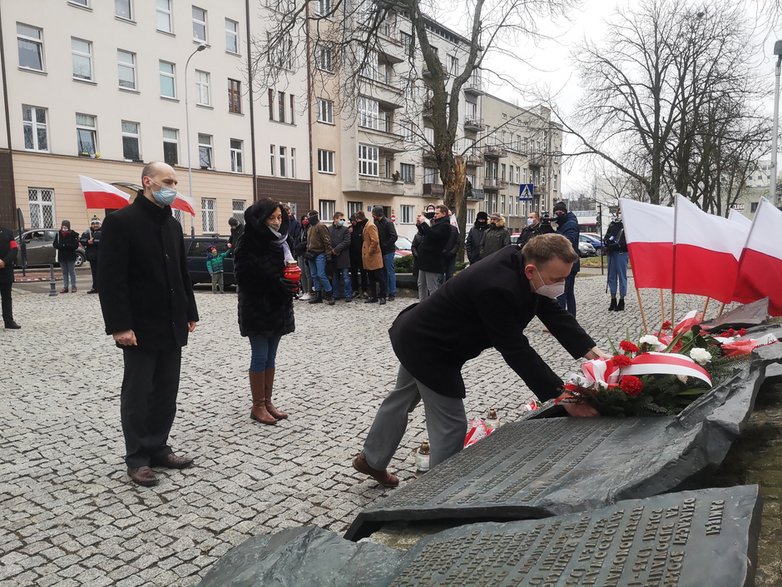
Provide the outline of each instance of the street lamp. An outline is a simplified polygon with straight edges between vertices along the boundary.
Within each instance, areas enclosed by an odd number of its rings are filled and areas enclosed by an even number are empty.
[[[186,61],[184,78],[185,90],[186,133],[187,147],[188,182],[188,195],[191,204],[195,208],[192,191],[192,176],[191,153],[191,141],[190,132],[189,111],[188,88],[189,86],[187,78],[187,73],[190,61],[195,54],[202,51],[207,48],[207,44],[201,43],[190,55]],[[195,235],[194,222],[195,218],[191,215],[191,236]]]
[[[777,40],[774,46],[774,53],[777,57],[775,72],[775,90],[772,135],[771,163],[770,168],[771,179],[769,199],[776,204],[779,204],[776,194],[777,180],[777,161],[778,151],[777,151],[779,115],[780,87],[780,75],[782,68],[782,40]]]

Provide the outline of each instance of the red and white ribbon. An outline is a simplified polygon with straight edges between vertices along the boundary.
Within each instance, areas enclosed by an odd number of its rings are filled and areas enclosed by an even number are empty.
[[[672,353],[647,352],[638,355],[631,359],[632,363],[630,366],[620,367],[614,365],[612,360],[597,359],[584,362],[582,366],[582,371],[589,385],[597,385],[603,388],[617,384],[622,376],[631,375],[666,374],[689,377],[694,377],[712,385],[711,378],[706,370],[690,358],[684,355]]]
[[[687,313],[676,325],[673,329],[673,335],[674,337],[681,332],[685,332],[690,330],[694,326],[701,323],[703,319],[703,313],[696,310],[694,310]]]

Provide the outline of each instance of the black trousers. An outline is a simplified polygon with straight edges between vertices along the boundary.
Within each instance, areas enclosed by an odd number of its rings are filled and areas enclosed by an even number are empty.
[[[92,289],[98,291],[98,260],[89,262],[92,279]]]
[[[2,301],[2,316],[5,326],[14,322],[12,306],[12,288],[13,282],[9,282],[7,283],[0,283],[0,297]]]
[[[176,412],[176,402],[179,384],[181,359],[181,348],[177,347],[164,351],[147,351],[134,347],[123,348],[124,360],[124,374],[121,392],[121,419],[126,448],[126,465],[133,468],[150,465],[153,458],[163,457],[173,451],[167,443]]]
[[[387,298],[387,275],[386,268],[385,267],[375,270],[363,270],[369,274],[369,292],[371,298]]]
[[[360,292],[364,294],[368,292],[368,278],[367,271],[360,267],[352,265],[349,270],[351,279],[352,292]]]

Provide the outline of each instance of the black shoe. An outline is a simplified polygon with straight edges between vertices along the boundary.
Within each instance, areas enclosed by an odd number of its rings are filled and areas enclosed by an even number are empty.
[[[333,293],[326,293],[325,296],[326,302],[327,300],[328,305],[332,306],[335,305],[335,300],[332,294]]]
[[[318,293],[314,295],[316,296],[308,301],[309,304],[314,304],[321,303],[323,302],[323,298],[321,293],[319,291]]]
[[[87,294],[97,294],[98,292],[98,290],[93,288],[89,290],[88,289]]]
[[[623,298],[620,298],[619,302],[618,302],[616,307],[616,311],[623,311],[625,308],[625,303]]]
[[[5,324],[5,329],[20,329],[21,327],[19,324],[14,321]]]
[[[617,308],[617,301],[615,297],[612,297],[611,300],[610,305],[608,309],[608,311],[615,311]]]
[[[364,303],[377,303],[379,299],[370,297],[366,299],[365,298]]]
[[[351,302],[353,298],[350,296],[345,298],[345,302],[347,303]]]
[[[354,299],[362,295],[361,294],[361,293],[357,291],[354,291],[352,294],[352,299]]]
[[[389,295],[387,299],[389,301],[394,301],[395,299],[395,295]]]
[[[386,303],[386,298],[382,297],[380,298],[379,299],[379,304],[381,305],[385,305]]]

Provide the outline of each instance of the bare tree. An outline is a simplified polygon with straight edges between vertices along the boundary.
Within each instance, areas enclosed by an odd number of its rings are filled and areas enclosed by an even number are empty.
[[[268,31],[254,41],[253,80],[261,89],[272,86],[288,69],[279,67],[280,60],[302,64],[316,62],[325,50],[330,60],[328,71],[315,67],[309,71],[310,83],[332,88],[335,103],[350,125],[358,112],[358,100],[374,67],[389,62],[389,36],[395,29],[406,33],[404,63],[395,63],[395,74],[404,89],[405,133],[415,138],[415,148],[424,150],[433,160],[443,184],[445,204],[457,210],[460,229],[464,230],[466,217],[465,172],[464,153],[488,140],[488,134],[470,142],[459,135],[460,102],[463,89],[488,70],[484,65],[492,54],[517,56],[514,50],[521,36],[538,36],[537,19],[559,17],[578,4],[579,0],[479,0],[440,2],[421,0],[322,0],[314,3],[300,0],[263,0],[262,4],[269,9]],[[463,14],[464,27],[461,33],[452,35],[457,58],[445,64],[432,36],[438,25],[437,11]]]
[[[575,122],[561,121],[567,130],[581,141],[580,153],[600,157],[642,185],[652,203],[667,203],[674,192],[686,194],[703,207],[724,214],[745,183],[747,175],[768,137],[769,122],[759,113],[756,105],[767,89],[753,73],[752,59],[757,48],[752,41],[752,26],[747,21],[743,7],[715,0],[708,0],[695,9],[674,0],[649,0],[633,12],[617,11],[603,44],[586,43],[576,54],[585,91]]]

